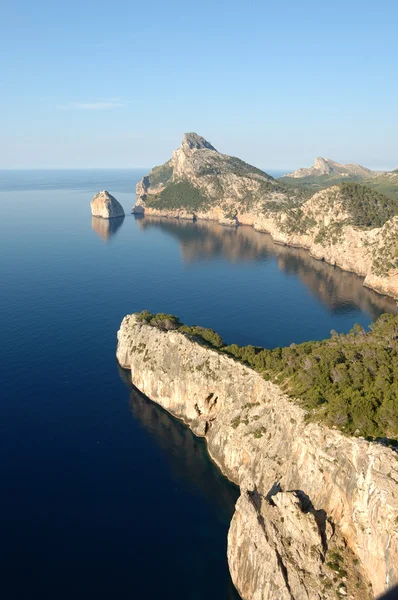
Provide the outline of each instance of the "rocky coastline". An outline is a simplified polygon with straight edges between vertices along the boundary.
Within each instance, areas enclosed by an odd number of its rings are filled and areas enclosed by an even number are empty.
[[[146,396],[186,423],[195,434],[205,438],[210,454],[225,475],[239,486],[241,493],[228,535],[228,560],[233,581],[243,600],[326,600],[334,598],[349,598],[357,600],[376,597],[398,582],[398,463],[396,453],[387,447],[344,435],[319,423],[306,423],[306,412],[290,399],[275,385],[244,365],[191,339],[179,331],[163,331],[144,322],[136,314],[125,316],[118,333],[117,359],[121,367],[130,370],[132,383]]]
[[[377,226],[358,226],[354,223],[344,195],[338,185],[316,192],[312,197],[305,199],[302,191],[288,186],[284,187],[270,176],[238,159],[220,153],[205,140],[196,134],[185,134],[181,147],[174,151],[172,158],[164,165],[155,168],[136,185],[137,200],[132,209],[133,214],[187,220],[202,220],[215,221],[226,226],[250,225],[257,231],[269,233],[276,243],[306,249],[312,257],[357,274],[364,278],[364,285],[380,293],[398,299],[398,216],[392,211],[383,223]]]

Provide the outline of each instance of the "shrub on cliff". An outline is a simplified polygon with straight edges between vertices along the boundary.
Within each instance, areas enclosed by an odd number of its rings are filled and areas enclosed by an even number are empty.
[[[169,314],[161,313],[153,314],[146,310],[145,310],[140,313],[137,313],[137,318],[142,321],[147,323],[152,326],[165,331],[174,330],[178,329],[182,325],[178,318],[173,315]]]
[[[398,214],[398,200],[377,192],[369,187],[357,183],[345,182],[340,185],[341,194],[343,201],[344,208],[350,213],[353,225],[360,227],[380,227],[389,219]]]
[[[354,433],[358,430],[362,435],[398,437],[398,318],[391,315],[382,315],[370,328],[370,332],[365,332],[361,326],[357,325],[346,335],[334,333],[331,338],[323,341],[310,342],[272,350],[259,350],[249,346],[241,348],[235,345],[223,347],[224,351],[244,362],[270,379],[282,385],[291,396],[302,399],[304,406],[313,411],[330,425],[335,426],[349,433]]]
[[[149,206],[160,209],[187,209],[193,211],[206,208],[209,203],[209,199],[197,188],[187,181],[176,181],[166,186],[159,194],[153,195],[148,195],[147,201]]]
[[[326,421],[329,426],[335,426],[349,434],[359,433],[366,436],[398,438],[398,318],[388,314],[383,315],[371,325],[368,333],[358,324],[347,334],[332,333],[331,338],[321,341],[307,342],[270,350],[250,345],[241,347],[236,344],[224,345],[222,338],[212,329],[181,324],[177,317],[160,313],[156,315],[144,311],[137,316],[140,320],[164,330],[175,329],[192,339],[226,354],[248,365],[266,378],[282,386],[292,397],[300,399],[313,416]]]

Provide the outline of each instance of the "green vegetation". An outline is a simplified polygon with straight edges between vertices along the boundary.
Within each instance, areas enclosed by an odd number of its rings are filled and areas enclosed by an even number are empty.
[[[189,326],[182,324],[178,318],[169,314],[161,313],[153,314],[146,310],[145,310],[140,313],[137,313],[137,318],[141,321],[165,331],[174,330],[178,329],[182,333],[204,345],[217,349],[223,347],[223,342],[222,337],[211,329],[197,326]]]
[[[323,420],[330,426],[335,426],[346,433],[374,437],[398,438],[398,318],[388,314],[382,315],[366,332],[358,324],[347,334],[332,333],[331,338],[323,341],[312,341],[288,347],[270,350],[252,346],[225,345],[219,335],[210,329],[182,325],[176,317],[162,314],[154,315],[144,310],[137,318],[162,329],[176,329],[190,338],[240,361],[281,386],[291,397],[299,399],[308,412],[309,418]]]
[[[380,227],[389,219],[398,214],[398,200],[395,200],[368,187],[357,183],[341,183],[340,188],[344,208],[350,213],[353,225],[363,228],[368,227]]]
[[[281,229],[288,234],[296,233],[302,235],[308,234],[317,227],[315,242],[336,244],[340,239],[344,225],[352,225],[361,229],[381,227],[389,220],[398,214],[398,201],[377,192],[368,187],[355,183],[342,183],[334,189],[329,191],[327,199],[328,205],[323,207],[327,210],[333,203],[341,204],[349,216],[343,220],[330,223],[326,226],[322,225],[323,221],[322,202],[325,203],[325,198],[318,205],[313,205],[311,209],[304,211],[300,205],[301,203],[299,197],[293,198],[290,203],[280,203],[273,211],[283,210],[285,217],[279,224]],[[268,202],[264,206],[264,210],[273,210]],[[379,260],[381,266],[385,256]],[[391,252],[388,257],[394,256],[394,252]]]
[[[244,177],[256,175],[269,180],[270,181],[274,181],[274,178],[263,171],[247,163],[236,157],[228,157],[228,161],[227,163],[229,171],[234,173],[235,175]]]
[[[158,194],[148,194],[147,201],[150,206],[154,208],[165,209],[180,209],[182,208],[193,211],[206,208],[209,203],[209,199],[197,188],[185,180],[171,183],[163,190]]]
[[[313,194],[319,190],[343,183],[352,182],[368,186],[375,191],[386,195],[394,199],[398,200],[398,173],[396,170],[393,174],[380,174],[375,177],[362,177],[358,175],[346,176],[327,175],[319,176],[312,176],[300,178],[294,178],[284,177],[277,180],[280,183],[297,188],[298,187]]]
[[[249,346],[241,348],[235,345],[223,347],[223,351],[246,363],[269,379],[281,385],[291,396],[301,399],[304,406],[311,411],[312,416],[326,421],[329,426],[335,426],[344,431],[351,434],[358,432],[366,436],[379,436],[398,437],[398,318],[391,315],[382,315],[371,327],[367,334],[358,324],[346,335],[334,333],[329,340],[309,342],[284,348],[266,350]]]
[[[168,183],[172,180],[173,172],[173,168],[170,163],[169,161],[163,165],[155,167],[152,169],[149,175],[149,179],[150,185],[155,187],[159,185],[164,185]]]

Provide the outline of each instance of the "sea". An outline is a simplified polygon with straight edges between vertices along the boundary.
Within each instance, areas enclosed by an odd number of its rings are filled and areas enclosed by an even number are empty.
[[[214,223],[135,217],[129,213],[135,200],[135,184],[148,170],[127,169],[119,170],[0,171],[0,367],[1,389],[0,412],[0,595],[3,600],[110,598],[115,599],[238,600],[230,578],[226,555],[227,532],[239,489],[225,479],[209,458],[204,441],[130,385],[128,373],[119,368],[115,358],[117,331],[124,315],[144,309],[175,314],[184,322],[213,328],[229,343],[260,345],[269,348],[328,337],[332,329],[346,333],[356,322],[366,327],[383,312],[398,313],[396,302],[363,287],[361,278],[311,258],[306,251],[273,244],[271,238],[248,227],[226,228]],[[122,203],[127,217],[108,221],[91,217],[89,204],[94,194],[105,188]]]

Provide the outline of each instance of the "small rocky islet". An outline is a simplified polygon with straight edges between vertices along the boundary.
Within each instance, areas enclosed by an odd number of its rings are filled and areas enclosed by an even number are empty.
[[[90,204],[92,216],[97,218],[108,219],[124,217],[125,215],[124,209],[114,196],[112,196],[107,190],[102,190],[94,196]]]

